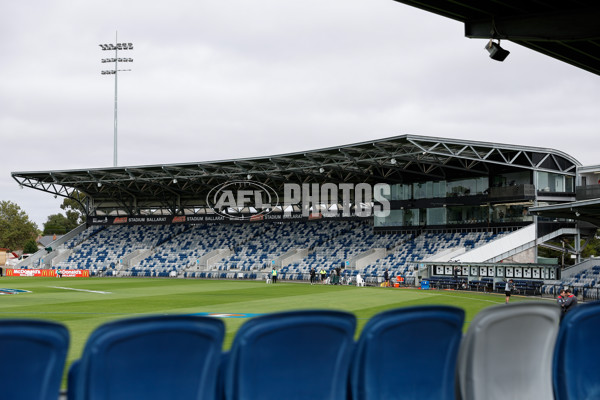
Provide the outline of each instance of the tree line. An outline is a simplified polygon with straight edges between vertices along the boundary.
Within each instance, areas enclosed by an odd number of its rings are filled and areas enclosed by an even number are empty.
[[[63,235],[74,229],[84,222],[84,211],[81,205],[75,200],[71,198],[65,198],[60,208],[65,212],[49,215],[41,231],[36,223],[30,220],[28,215],[15,202],[0,200],[0,247],[12,251],[22,250],[25,253],[35,253],[38,249],[37,242],[37,238],[42,235]]]

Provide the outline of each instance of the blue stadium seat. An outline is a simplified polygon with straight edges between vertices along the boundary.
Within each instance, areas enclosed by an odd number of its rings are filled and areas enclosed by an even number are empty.
[[[447,306],[420,306],[416,307],[401,308],[383,312],[372,317],[364,327],[357,345],[350,381],[353,400],[392,399],[434,399],[439,400],[454,399],[454,388],[455,366],[462,335],[462,330],[465,314],[463,309]]]
[[[0,398],[7,399],[27,399],[54,400],[58,398],[69,342],[69,331],[64,325],[52,322],[33,320],[8,320],[0,320],[0,360]]]
[[[505,305],[498,305],[481,310],[473,319],[461,343],[457,363],[456,396],[457,400],[484,399],[553,399],[552,380],[552,357],[558,331],[560,318],[560,308],[553,302],[535,302],[529,301]]]
[[[242,325],[236,334],[229,356],[229,360],[224,379],[225,399],[230,400],[295,400],[317,399],[324,400],[347,400],[347,381],[354,344],[353,338],[357,321],[353,314],[340,311],[312,310],[269,314],[254,318]]]
[[[170,315],[126,319],[105,324],[96,329],[87,340],[81,359],[72,364],[69,374],[69,399],[83,400],[170,399],[212,399],[216,397],[218,371],[225,328],[221,320],[206,317]]]
[[[556,400],[567,400],[600,398],[600,365],[598,361],[600,357],[600,344],[598,340],[598,334],[600,330],[600,302],[581,304],[567,313],[561,324],[555,348],[553,367],[553,385]]]

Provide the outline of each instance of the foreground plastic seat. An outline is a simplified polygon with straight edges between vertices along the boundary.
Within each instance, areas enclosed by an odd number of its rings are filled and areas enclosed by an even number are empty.
[[[121,320],[105,324],[96,329],[87,340],[81,359],[72,364],[69,374],[69,399],[84,400],[155,399],[214,399],[216,395],[216,384],[225,326],[221,320],[205,317],[175,315],[173,316],[155,316]]]
[[[552,358],[560,321],[560,308],[553,302],[523,302],[513,304],[495,306],[481,310],[473,319],[459,349],[457,368],[457,399],[474,400],[514,399],[512,400],[553,399],[552,380]]]
[[[357,321],[353,314],[339,311],[309,310],[271,314],[253,318],[240,327],[236,334],[228,359],[224,380],[226,400],[295,400],[317,399],[322,400],[346,400],[348,375],[354,344],[353,337]]]
[[[600,357],[600,343],[597,336],[600,331],[600,301],[579,305],[567,313],[561,324],[555,349],[553,368],[553,381],[556,400],[600,399],[600,365],[598,361]]]
[[[58,397],[69,344],[69,331],[64,325],[48,321],[28,320],[0,320],[0,381],[0,398],[13,400],[24,399],[56,400]]]
[[[357,345],[350,383],[354,400],[395,399],[434,399],[439,400],[454,399],[454,382],[456,361],[461,339],[465,313],[462,309],[448,306],[421,306],[396,309],[380,313],[371,318],[364,327]]]

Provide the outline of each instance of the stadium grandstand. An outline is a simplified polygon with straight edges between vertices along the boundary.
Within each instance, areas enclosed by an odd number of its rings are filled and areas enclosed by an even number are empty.
[[[574,157],[554,149],[409,135],[310,151],[253,158],[183,164],[58,171],[14,172],[12,177],[23,186],[78,200],[87,213],[86,223],[22,262],[16,267],[66,271],[81,270],[90,275],[235,279],[266,279],[275,268],[281,280],[308,281],[311,269],[325,270],[328,276],[339,276],[341,283],[355,283],[357,274],[369,284],[380,285],[387,270],[396,285],[420,285],[424,279],[434,287],[501,291],[504,279],[515,278],[520,293],[553,295],[562,278],[567,278],[569,286],[584,287],[587,297],[597,296],[594,262],[580,260],[581,248],[568,249],[578,260],[577,266],[564,271],[559,264],[538,263],[537,247],[564,237],[582,239],[596,234],[595,216],[588,197],[595,195],[593,178],[600,168],[583,167]]]

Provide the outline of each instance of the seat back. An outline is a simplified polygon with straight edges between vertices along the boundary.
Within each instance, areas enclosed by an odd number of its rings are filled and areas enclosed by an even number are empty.
[[[358,341],[350,379],[350,383],[354,400],[389,399],[398,398],[401,392],[401,399],[454,399],[454,380],[456,360],[461,339],[465,313],[462,309],[448,306],[420,306],[394,309],[377,314],[367,322]]]
[[[568,312],[564,318],[561,324],[555,348],[553,368],[553,380],[555,400],[582,399],[595,399],[600,398],[600,366],[598,362],[600,358],[600,344],[598,340],[598,334],[600,330],[600,301],[579,305]]]
[[[339,311],[313,310],[277,313],[253,318],[239,328],[230,351],[229,362],[225,374],[225,393],[228,400],[314,399],[327,400],[345,400],[347,392],[346,385],[352,352],[354,345],[353,337],[357,321],[353,314]]]
[[[221,320],[205,317],[178,315],[156,316],[126,319],[105,324],[96,329],[88,338],[80,360],[74,363],[69,373],[69,397],[78,400],[161,399],[214,399],[216,395],[216,385],[225,326]]]
[[[69,331],[64,325],[48,321],[28,320],[0,320],[0,371],[0,397],[8,399],[25,399],[56,400],[59,394],[69,342]]]
[[[481,310],[473,319],[459,349],[457,368],[457,399],[475,400],[480,399],[552,399],[552,357],[560,320],[560,309],[556,304],[545,302],[522,302],[506,305],[499,305]]]

